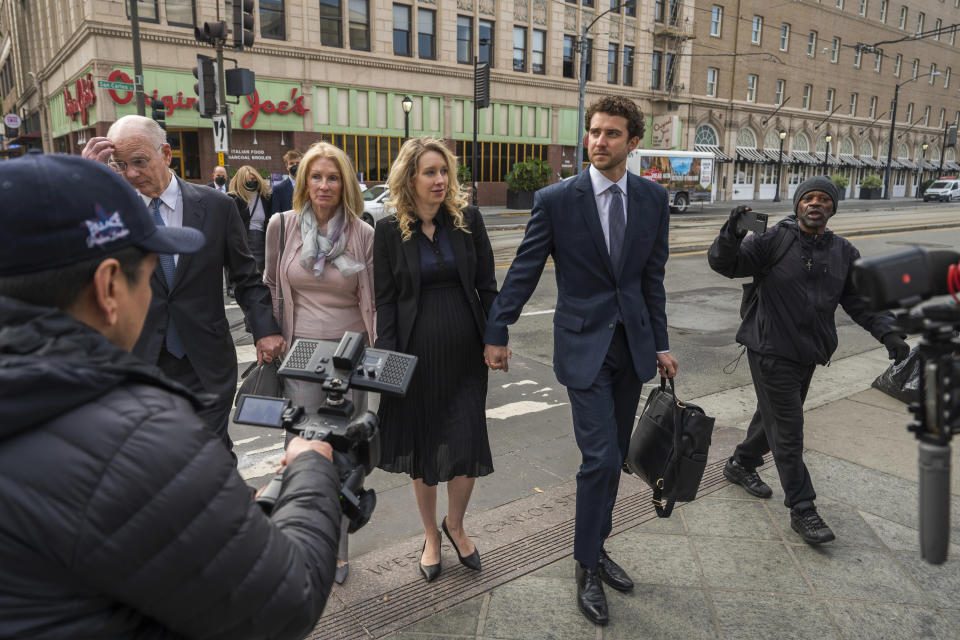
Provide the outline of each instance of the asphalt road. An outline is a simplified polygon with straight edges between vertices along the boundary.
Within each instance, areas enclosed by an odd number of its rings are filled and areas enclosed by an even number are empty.
[[[552,263],[547,265],[537,289],[510,333],[514,356],[509,373],[491,373],[487,406],[489,434],[497,472],[479,481],[470,506],[473,512],[494,508],[525,494],[569,481],[577,469],[578,455],[572,438],[567,396],[552,374],[553,313],[556,297],[556,285]],[[705,251],[676,251],[668,262],[666,281],[671,347],[680,364],[677,386],[678,397],[690,399],[750,383],[746,361],[735,362],[740,350],[733,339],[739,322],[740,283],[714,274],[706,264]],[[370,524],[351,538],[352,554],[364,553],[387,541],[399,540],[414,534],[420,526],[406,477],[376,471],[366,480],[379,494],[377,513]],[[922,217],[928,224],[958,224],[953,228],[861,235],[852,239],[864,256],[882,255],[909,247],[946,248],[960,246],[960,222],[956,216],[959,205],[931,205],[937,209],[889,211],[884,215],[910,220]],[[230,425],[242,475],[255,487],[264,484],[281,457],[283,436],[278,432],[241,425]],[[840,310],[837,317],[840,345],[834,360],[876,348],[878,344]],[[522,231],[492,231],[491,238],[496,254],[498,283],[503,281]],[[238,348],[241,369],[251,358],[250,337],[243,333],[241,313],[233,303],[227,309]],[[670,240],[680,248],[708,227],[684,230],[680,224]],[[873,221],[870,215],[848,216],[851,233],[865,234]],[[709,227],[718,228],[716,217]]]

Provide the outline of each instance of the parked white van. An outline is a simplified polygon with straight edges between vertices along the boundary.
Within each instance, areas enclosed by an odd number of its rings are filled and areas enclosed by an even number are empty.
[[[960,199],[960,180],[956,179],[940,179],[931,184],[924,192],[923,199],[925,202],[933,200],[940,201],[950,201]]]

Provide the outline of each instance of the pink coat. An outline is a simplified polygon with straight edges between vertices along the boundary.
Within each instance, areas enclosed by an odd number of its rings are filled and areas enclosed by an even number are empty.
[[[366,268],[358,273],[360,310],[371,346],[376,340],[375,304],[373,278],[373,249],[374,229],[360,219],[353,218],[348,222],[345,252],[356,260],[364,263]],[[280,244],[280,215],[284,216],[285,236],[284,253],[280,260],[280,274],[286,273],[290,265],[298,260],[303,243],[296,211],[290,210],[271,217],[266,234],[264,281],[270,290],[273,301],[274,317],[278,318],[278,302],[277,289],[278,281],[277,260]],[[293,317],[293,298],[288,279],[280,278],[279,285],[284,298],[283,321],[280,326],[282,335],[289,345],[292,339]]]

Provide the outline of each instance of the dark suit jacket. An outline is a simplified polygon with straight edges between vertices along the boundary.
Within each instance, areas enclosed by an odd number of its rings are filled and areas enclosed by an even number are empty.
[[[294,183],[285,177],[272,191],[272,205],[269,213],[283,212],[292,209],[292,200]]]
[[[206,241],[203,249],[197,253],[179,256],[172,290],[168,288],[158,263],[151,277],[152,299],[143,330],[133,352],[149,363],[156,364],[165,338],[169,318],[173,318],[191,363],[207,392],[223,396],[235,393],[237,374],[236,352],[225,313],[222,294],[222,270],[226,267],[238,303],[244,311],[255,340],[280,331],[274,320],[270,292],[261,280],[254,260],[247,246],[245,229],[233,200],[221,193],[179,180],[183,207],[183,226],[196,228],[204,234]]]
[[[585,171],[578,177],[554,184],[537,192],[525,234],[491,311],[484,340],[487,344],[506,345],[508,340],[507,325],[514,323],[537,285],[547,258],[553,256],[558,295],[554,318],[554,369],[559,382],[573,389],[587,389],[597,376],[611,341],[618,311],[623,321],[635,369],[641,380],[648,380],[656,374],[656,352],[668,350],[668,340],[663,279],[668,252],[669,211],[666,190],[652,181],[628,173],[627,184],[628,208],[622,262],[617,274],[612,266],[600,223],[589,173]]]
[[[420,268],[419,242],[415,236],[404,242],[394,218],[390,216],[380,220],[375,229],[374,246],[374,281],[377,312],[377,348],[405,351],[413,326],[419,312]],[[489,310],[497,294],[497,290],[492,249],[479,210],[468,206],[463,212],[465,225],[471,233],[455,228],[452,217],[442,207],[438,215],[443,217],[443,223],[449,232],[450,241],[461,283],[472,311],[478,334],[483,335]]]

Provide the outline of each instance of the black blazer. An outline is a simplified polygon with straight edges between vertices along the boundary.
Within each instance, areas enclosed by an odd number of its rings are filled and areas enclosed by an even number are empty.
[[[419,311],[420,273],[419,243],[415,236],[404,242],[396,221],[391,215],[380,220],[375,228],[374,247],[374,280],[377,315],[377,347],[392,350],[405,351]],[[463,212],[465,225],[470,234],[456,228],[449,213],[442,207],[439,213],[449,234],[452,249],[463,289],[469,302],[479,336],[483,336],[486,326],[486,319],[497,293],[493,253],[480,212],[476,207],[467,207]]]
[[[183,226],[200,230],[205,237],[205,247],[195,254],[179,255],[173,286],[169,290],[159,264],[151,275],[152,299],[142,332],[133,352],[152,365],[156,364],[164,342],[169,318],[173,318],[191,363],[207,392],[232,397],[236,390],[237,370],[236,352],[224,308],[222,293],[222,272],[226,267],[238,303],[243,310],[255,340],[280,331],[274,319],[270,291],[262,281],[246,242],[246,231],[233,199],[221,193],[179,180],[183,207]]]
[[[288,210],[292,209],[292,199],[294,188],[294,184],[292,180],[285,178],[272,190],[272,205],[270,213],[284,212]]]

